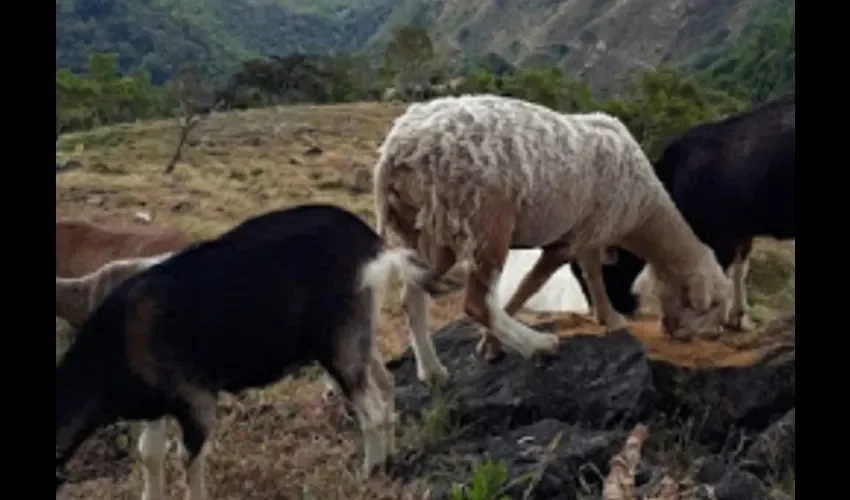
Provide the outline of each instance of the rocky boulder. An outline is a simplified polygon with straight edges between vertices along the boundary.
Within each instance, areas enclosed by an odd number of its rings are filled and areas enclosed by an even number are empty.
[[[434,341],[441,359],[453,376],[444,388],[431,392],[415,378],[415,363],[410,350],[388,364],[397,379],[397,409],[404,420],[428,423],[439,412],[446,434],[432,439],[421,449],[399,456],[393,472],[404,479],[425,478],[432,487],[432,498],[450,498],[452,488],[481,488],[498,468],[506,477],[499,479],[498,495],[491,498],[602,498],[602,485],[611,468],[610,463],[636,424],[645,424],[649,430],[640,461],[634,467],[635,496],[625,498],[692,498],[683,493],[722,500],[764,499],[776,482],[793,469],[794,406],[795,406],[795,357],[764,356],[764,360],[748,366],[695,369],[649,358],[643,344],[626,329],[605,336],[579,334],[563,339],[557,356],[526,361],[512,352],[494,366],[482,361],[474,354],[479,331],[467,321],[456,322],[435,333]],[[661,484],[679,490],[674,496],[664,497],[656,493]],[[783,327],[794,329],[793,321],[784,320]],[[547,330],[550,324],[536,326],[540,330]],[[784,337],[793,339],[793,331]]]

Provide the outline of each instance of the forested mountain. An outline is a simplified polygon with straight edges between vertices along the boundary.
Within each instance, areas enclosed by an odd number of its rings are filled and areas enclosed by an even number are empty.
[[[157,84],[173,76],[184,62],[195,62],[210,75],[225,75],[247,58],[300,52],[321,54],[362,52],[377,62],[396,25],[425,26],[442,57],[451,62],[454,71],[464,71],[483,59],[496,57],[518,66],[551,65],[560,68],[570,78],[585,80],[600,92],[617,87],[626,75],[662,64],[708,71],[708,79],[728,89],[744,87],[762,96],[793,87],[794,49],[794,3],[787,0],[244,0],[56,0],[56,67],[81,72],[90,53],[117,52],[122,71],[143,67]]]

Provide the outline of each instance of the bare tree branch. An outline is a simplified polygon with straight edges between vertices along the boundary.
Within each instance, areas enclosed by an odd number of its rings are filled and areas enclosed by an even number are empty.
[[[225,105],[225,99],[205,84],[201,71],[196,65],[187,65],[182,68],[175,82],[174,94],[180,111],[178,118],[179,128],[178,140],[171,158],[166,164],[163,171],[165,175],[173,172],[182,156],[183,149],[193,129],[204,119],[208,117],[211,113],[220,109]]]

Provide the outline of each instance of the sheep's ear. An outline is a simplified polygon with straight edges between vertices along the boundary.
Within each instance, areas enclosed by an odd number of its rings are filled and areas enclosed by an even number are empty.
[[[602,250],[602,261],[604,265],[613,265],[617,263],[619,257],[619,253],[615,247],[607,247]]]
[[[703,280],[696,280],[688,285],[686,292],[688,301],[692,308],[700,312],[707,311],[711,306],[711,299],[712,299],[710,291]]]

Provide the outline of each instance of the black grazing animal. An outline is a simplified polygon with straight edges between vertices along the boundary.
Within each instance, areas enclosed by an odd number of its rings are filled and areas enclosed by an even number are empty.
[[[713,250],[720,264],[728,270],[735,285],[735,299],[728,326],[746,330],[749,326],[744,282],[748,268],[748,259],[754,237],[767,236],[782,240],[795,238],[795,95],[791,94],[742,113],[691,128],[670,143],[655,166],[656,173],[696,235]],[[639,306],[631,287],[644,265],[641,259],[621,248],[616,248],[616,263],[603,268],[605,284],[613,305],[621,313],[633,315]],[[570,266],[587,296],[587,286],[577,265],[574,261]]]
[[[83,324],[73,345],[56,368],[56,421],[57,489],[61,483],[60,471],[80,444],[98,428],[122,419],[157,421],[148,426],[139,444],[145,470],[145,498],[163,498],[161,469],[165,448],[163,417],[173,416],[182,428],[190,500],[204,499],[203,468],[206,444],[214,428],[217,394],[270,385],[303,363],[317,361],[328,372],[355,409],[364,437],[366,475],[379,468],[393,451],[394,382],[375,349],[373,339],[379,306],[376,295],[394,270],[399,270],[406,283],[431,289],[441,283],[406,249],[383,250],[379,236],[356,215],[331,205],[306,205],[272,212],[249,219],[220,237],[193,245],[161,263],[135,274],[116,287]]]

